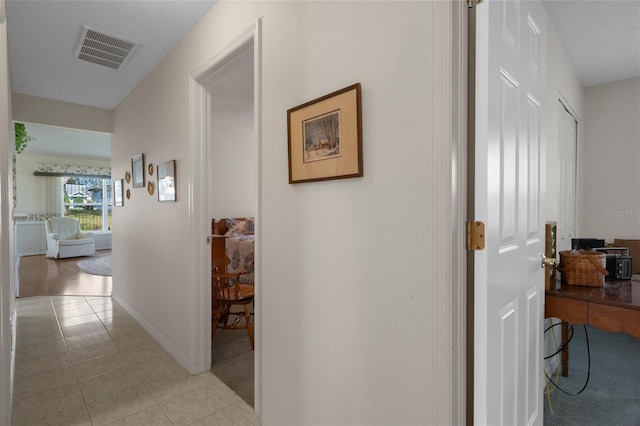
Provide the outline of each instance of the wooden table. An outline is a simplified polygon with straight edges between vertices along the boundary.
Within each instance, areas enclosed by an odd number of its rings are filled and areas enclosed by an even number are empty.
[[[558,282],[555,289],[546,290],[545,301],[545,318],[555,317],[572,324],[589,324],[601,330],[606,331],[624,332],[640,339],[640,282],[632,281],[610,281],[605,283],[604,287],[588,287],[560,284]],[[562,352],[562,375],[567,377],[569,354],[566,345]],[[562,343],[566,344],[568,336],[568,325],[562,324]]]

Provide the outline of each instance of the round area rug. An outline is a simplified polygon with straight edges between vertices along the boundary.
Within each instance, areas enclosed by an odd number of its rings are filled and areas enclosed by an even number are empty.
[[[86,258],[77,262],[77,265],[83,272],[95,275],[106,276],[112,276],[112,253],[107,253],[109,254],[104,254]]]

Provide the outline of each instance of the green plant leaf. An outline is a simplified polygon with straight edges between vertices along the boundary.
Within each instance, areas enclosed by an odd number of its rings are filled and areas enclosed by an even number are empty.
[[[26,147],[28,142],[35,140],[36,139],[28,135],[24,124],[16,122],[14,125],[15,139],[15,147],[16,153],[21,153]]]

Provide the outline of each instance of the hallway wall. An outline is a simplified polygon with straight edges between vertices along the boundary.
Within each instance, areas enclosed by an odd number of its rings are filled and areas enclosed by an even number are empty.
[[[176,159],[178,202],[160,203],[143,188],[124,187],[133,193],[123,207],[114,209],[113,276],[114,294],[158,332],[184,365],[195,357],[190,339],[189,247],[200,242],[189,240],[190,222],[189,75],[256,21],[262,19],[262,143],[259,160],[259,218],[261,299],[257,305],[260,330],[258,366],[261,386],[258,390],[261,422],[265,425],[334,424],[444,424],[449,412],[448,381],[433,382],[447,373],[446,352],[451,342],[439,341],[430,330],[448,326],[443,299],[433,300],[445,283],[430,282],[430,206],[436,200],[428,166],[435,141],[428,126],[430,94],[427,81],[433,66],[429,56],[431,2],[220,2],[115,110],[112,144],[113,178],[123,177],[132,156],[144,152],[146,161],[156,164]],[[357,82],[363,87],[364,178],[288,185],[286,110]]]

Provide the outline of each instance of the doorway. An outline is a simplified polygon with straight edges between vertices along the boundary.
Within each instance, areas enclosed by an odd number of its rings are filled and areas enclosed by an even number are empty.
[[[192,144],[195,168],[194,173],[194,236],[197,242],[194,255],[196,263],[196,287],[192,300],[197,319],[192,330],[198,358],[195,363],[199,371],[211,370],[213,360],[220,360],[212,356],[211,319],[211,245],[202,245],[202,235],[210,235],[212,219],[240,217],[254,217],[256,221],[255,238],[259,239],[259,219],[258,182],[260,129],[259,124],[259,37],[260,24],[259,20],[192,74],[191,89]],[[255,244],[255,275],[256,294],[253,319],[256,348],[245,355],[242,362],[249,363],[251,367],[259,365],[260,337],[259,245]],[[230,383],[226,384],[257,410],[259,400],[253,391],[258,388],[259,371],[246,378],[252,383],[241,383],[245,389],[250,388],[249,395],[244,395]],[[229,338],[244,338],[249,343],[246,333],[241,330],[218,330],[212,344],[214,348],[225,343],[223,334],[229,334]],[[228,370],[238,367],[231,366]],[[233,371],[226,372],[233,375]]]
[[[212,75],[204,83],[210,97],[210,142],[209,172],[211,185],[209,191],[209,207],[210,217],[220,220],[222,218],[256,218],[257,201],[257,151],[254,122],[254,54],[253,43],[249,43],[233,52],[233,56],[214,68]],[[249,405],[254,407],[254,352],[245,330],[231,330],[218,327],[211,348],[212,354],[211,371]],[[235,260],[234,252],[231,240],[236,242],[237,238],[229,238],[226,243],[228,257]],[[236,244],[245,249],[251,245],[250,239]],[[244,324],[244,319],[231,315],[230,323],[237,318],[239,326]],[[237,259],[244,266],[243,260],[250,260],[250,254],[243,255]],[[236,314],[241,307],[236,306],[231,312]],[[248,305],[250,309],[255,316],[254,305]]]

